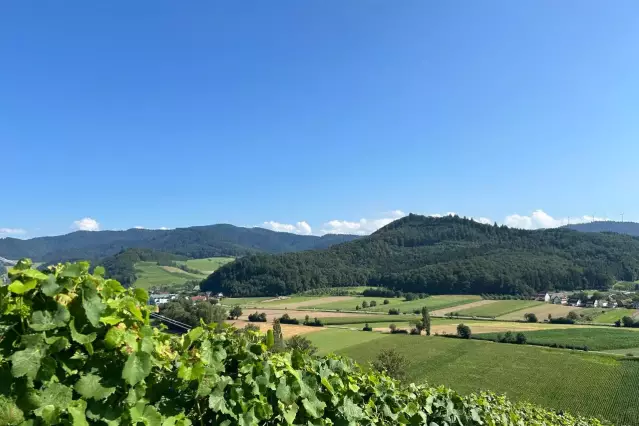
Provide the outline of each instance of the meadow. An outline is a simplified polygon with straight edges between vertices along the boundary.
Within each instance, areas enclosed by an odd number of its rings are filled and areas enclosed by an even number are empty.
[[[516,320],[523,321],[525,313],[534,313],[540,321],[547,319],[549,314],[553,317],[563,317],[567,316],[569,312],[574,311],[578,313],[586,313],[584,308],[580,308],[554,304],[548,303],[544,303],[534,306],[529,306],[519,310],[508,313],[498,317],[497,319],[510,320]]]
[[[497,300],[486,304],[467,309],[461,309],[455,312],[461,316],[472,316],[492,318],[498,317],[517,311],[534,307],[539,306],[544,303],[530,300]]]
[[[443,384],[463,393],[468,393],[484,389],[488,389],[505,394],[514,399],[525,400],[556,409],[605,418],[621,425],[639,425],[639,393],[635,390],[639,383],[639,362],[612,356],[549,348],[437,337],[395,335],[338,329],[329,329],[308,335],[323,353],[334,352],[352,357],[364,365],[373,360],[382,349],[394,348],[411,361],[406,370],[412,381],[431,383],[435,385]]]
[[[181,262],[175,262],[185,264],[190,268],[200,270],[204,274],[209,275],[220,267],[235,260],[233,257],[211,257],[213,258],[191,259]]]
[[[638,310],[634,309],[616,308],[618,309],[609,309],[604,312],[600,309],[596,309],[592,312],[595,316],[592,322],[608,324],[611,324],[625,316],[629,316],[632,317],[637,315]],[[596,313],[600,311],[602,313]]]
[[[156,286],[181,285],[188,281],[195,280],[201,280],[206,277],[203,275],[193,274],[183,271],[177,268],[159,266],[156,262],[139,262],[135,264],[136,275],[138,278],[132,286],[147,289]]]
[[[634,348],[639,347],[639,334],[638,329],[629,329],[606,327],[591,327],[587,328],[578,328],[550,329],[535,331],[526,331],[524,333],[529,343],[550,344],[581,346],[587,346],[589,350],[601,351]],[[496,339],[498,333],[483,333],[477,335],[483,338]]]

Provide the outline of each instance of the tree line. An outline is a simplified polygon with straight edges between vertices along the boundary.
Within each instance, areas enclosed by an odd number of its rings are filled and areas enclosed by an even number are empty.
[[[410,215],[386,226],[370,236],[325,249],[275,255],[254,255],[244,257],[219,269],[202,283],[202,290],[220,291],[233,296],[269,296],[296,293],[316,288],[355,286],[385,287],[397,291],[436,294],[498,294],[527,295],[555,289],[607,289],[617,280],[633,281],[639,277],[639,239],[625,235],[605,233],[583,233],[563,228],[531,231],[477,223],[472,220],[453,216],[438,218]]]

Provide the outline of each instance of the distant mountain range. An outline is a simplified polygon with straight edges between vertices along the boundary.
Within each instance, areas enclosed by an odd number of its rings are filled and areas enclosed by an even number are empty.
[[[151,249],[193,258],[201,258],[217,256],[240,256],[258,253],[280,253],[316,249],[324,249],[336,244],[350,241],[358,237],[354,235],[342,235],[306,236],[273,231],[261,228],[247,228],[224,224],[206,226],[199,226],[169,230],[130,229],[125,231],[99,231],[95,232],[79,231],[60,236],[42,237],[25,240],[10,238],[0,239],[0,256],[9,259],[18,259],[27,257],[39,262],[48,262],[69,261],[85,259],[98,259],[116,254],[127,248]]]
[[[600,221],[595,222],[570,225],[566,226],[567,228],[583,232],[612,232],[621,234],[625,234],[633,236],[639,236],[639,223],[633,222]]]
[[[229,295],[254,296],[269,296],[289,294],[320,287],[359,285],[378,285],[405,291],[435,294],[467,293],[471,294],[490,293],[527,294],[554,289],[568,290],[589,288],[606,289],[617,280],[633,281],[639,278],[639,238],[612,233],[578,232],[563,228],[531,231],[484,224],[454,216],[439,218],[427,217],[411,214],[384,227],[367,237],[333,246],[326,250],[313,250],[297,253],[288,253],[275,256],[253,255],[244,257],[217,270],[202,283],[202,290],[222,292]]]

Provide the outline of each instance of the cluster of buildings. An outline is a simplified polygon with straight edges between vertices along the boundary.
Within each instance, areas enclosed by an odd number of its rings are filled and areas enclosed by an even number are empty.
[[[179,295],[175,293],[151,293],[149,296],[149,304],[159,306],[167,303],[173,300],[177,300],[181,298],[189,299],[193,302],[202,301],[207,301],[213,299],[220,300],[225,296],[221,293],[214,295],[209,292],[208,293],[191,296]]]
[[[553,304],[577,307],[596,308],[617,308],[619,303],[611,299],[591,300],[590,299],[584,300],[572,298],[565,293],[541,293],[536,295],[535,300]]]

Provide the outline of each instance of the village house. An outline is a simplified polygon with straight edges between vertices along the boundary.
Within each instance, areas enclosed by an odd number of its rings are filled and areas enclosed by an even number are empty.
[[[550,302],[550,295],[547,293],[539,293],[535,296],[535,300],[538,301],[542,301],[548,303]]]
[[[550,295],[550,299],[549,302],[553,304],[562,305],[567,305],[568,303],[568,299],[565,293],[555,293]]]

